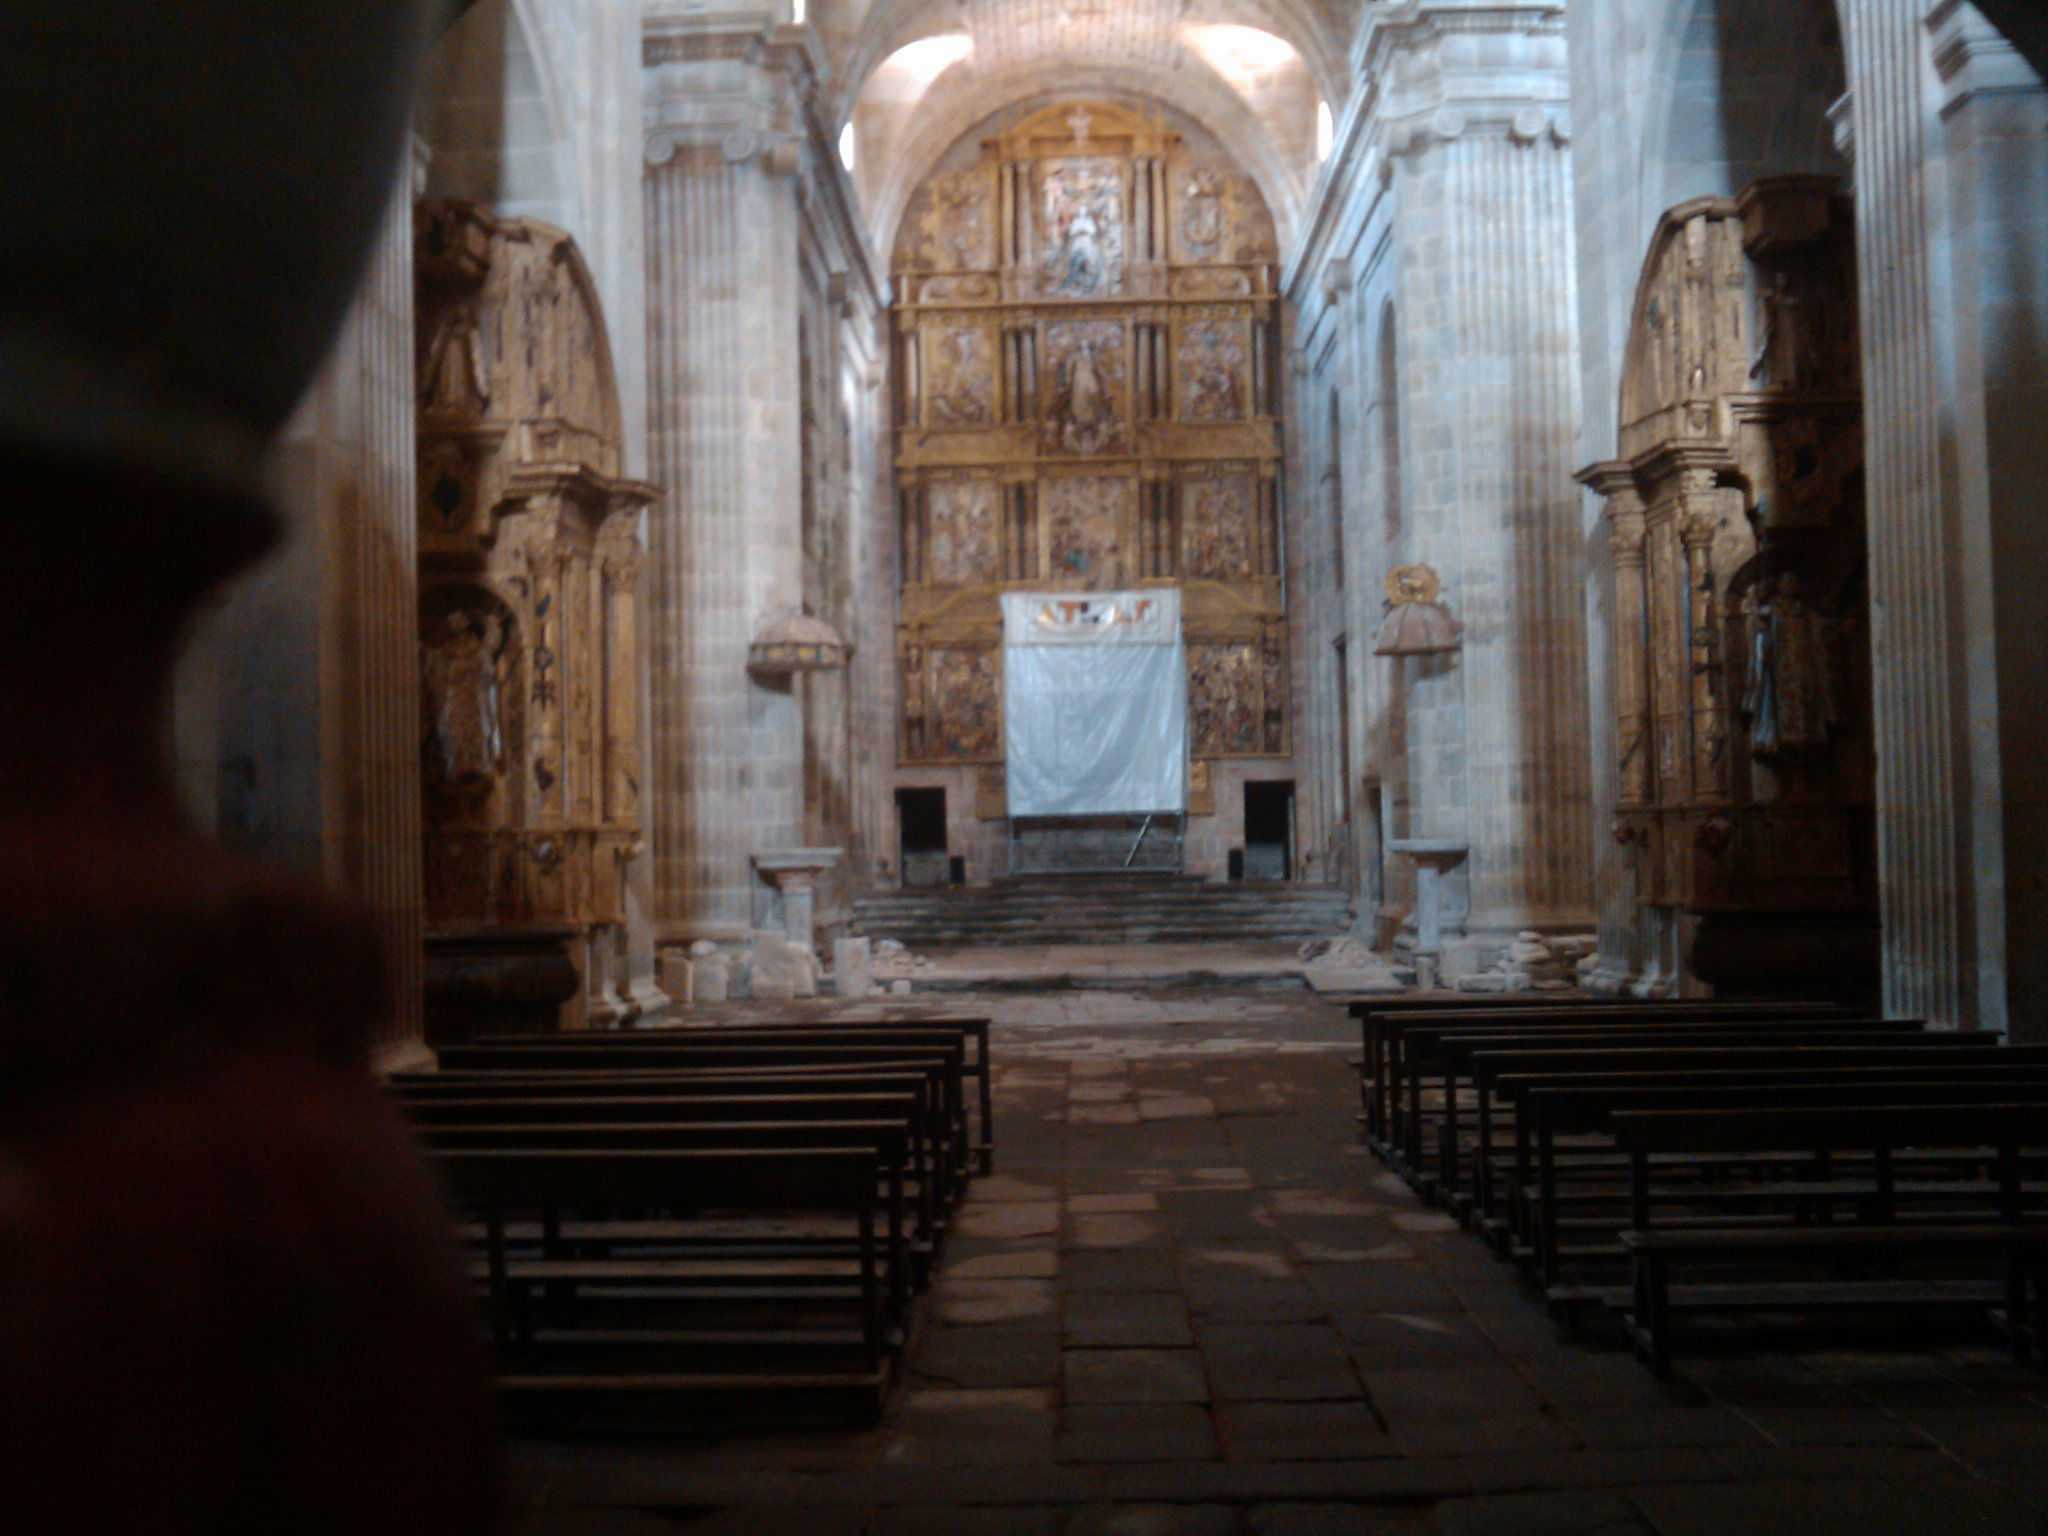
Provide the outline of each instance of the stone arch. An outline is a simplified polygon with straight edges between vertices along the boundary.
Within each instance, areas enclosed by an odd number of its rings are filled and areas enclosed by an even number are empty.
[[[1348,42],[1314,5],[1303,0],[1231,0],[1205,19],[1255,26],[1285,40],[1300,53],[1321,96],[1336,108],[1345,101],[1351,88],[1346,55]],[[960,28],[960,14],[955,8],[934,6],[930,0],[877,0],[862,21],[834,104],[833,121],[842,121],[850,114],[869,76],[898,48],[927,36]],[[1029,62],[1053,72],[1073,61],[1046,59]]]
[[[1210,134],[1253,179],[1273,216],[1283,255],[1291,248],[1310,192],[1303,178],[1286,164],[1260,122],[1236,93],[1212,74],[1105,63],[1080,66],[1031,65],[989,76],[957,68],[940,77],[920,108],[920,127],[902,147],[868,215],[877,250],[892,250],[912,195],[952,147],[984,122],[1024,104],[1043,105],[1077,96],[1155,102],[1184,114]]]
[[[1828,111],[1848,88],[1836,0],[1694,0],[1671,8],[1652,78],[1667,83],[1661,111],[1650,115],[1646,163],[1652,178],[1651,195],[1658,211],[1699,196],[1730,196],[1760,176],[1772,174],[1843,175],[1848,167],[1833,142]]]

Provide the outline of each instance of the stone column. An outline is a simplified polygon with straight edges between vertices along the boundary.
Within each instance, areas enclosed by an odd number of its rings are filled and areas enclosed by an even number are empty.
[[[409,186],[388,208],[368,272],[337,344],[279,443],[271,477],[290,523],[287,547],[232,592],[211,624],[210,656],[199,663],[213,674],[217,823],[226,840],[313,876],[373,914],[396,986],[397,1012],[381,1029],[378,1044],[388,1062],[402,1061],[424,1050],[421,1011],[422,923],[414,430],[412,225]]]
[[[1846,0],[1842,7],[1851,93],[1837,124],[1855,165],[1868,481],[1873,670],[1885,1005],[1890,1012],[1952,1023],[2039,1029],[2046,974],[2035,954],[2044,897],[2043,828],[2024,788],[2039,773],[2042,627],[2037,594],[2044,561],[2037,513],[2043,296],[2048,294],[2048,244],[2028,170],[2040,166],[2040,83],[1969,7],[1912,0]]]
[[[653,861],[652,906],[658,944],[671,948],[699,938],[733,941],[751,929],[757,887],[749,856],[758,848],[802,841],[803,737],[799,701],[788,685],[756,682],[746,673],[747,646],[759,626],[801,602],[801,428],[798,359],[798,171],[804,149],[802,96],[815,80],[807,33],[722,11],[715,16],[650,17],[644,38],[647,127],[647,228],[651,477],[665,493],[651,511],[647,633],[651,672],[650,781],[645,803]]]
[[[1955,347],[1954,436],[1962,526],[1960,557],[1969,673],[1972,770],[1970,869],[1975,873],[1980,1022],[2008,1026],[2016,1038],[2048,1039],[2048,955],[2037,939],[2048,927],[2048,798],[2029,790],[2048,757],[2048,719],[2039,704],[2048,686],[2048,613],[2038,596],[2048,572],[2048,535],[2039,516],[2039,488],[2048,477],[2048,449],[2039,426],[2048,411],[2048,211],[2038,193],[2048,176],[2048,89],[2011,43],[1962,0],[1944,0],[1927,21],[1942,87],[1940,153],[1946,156],[1949,303]]]
[[[1368,64],[1402,83],[1388,107],[1388,150],[1393,155],[1404,464],[1410,557],[1441,572],[1447,602],[1466,626],[1463,652],[1422,662],[1411,685],[1412,834],[1469,843],[1470,860],[1450,881],[1469,893],[1468,930],[1495,940],[1528,926],[1556,931],[1590,928],[1592,873],[1580,505],[1571,477],[1579,422],[1566,80],[1560,7],[1479,8],[1422,6],[1408,19],[1382,23],[1368,49]]]

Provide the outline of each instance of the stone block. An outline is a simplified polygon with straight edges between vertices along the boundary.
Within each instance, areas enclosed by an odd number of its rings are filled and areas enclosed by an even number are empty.
[[[816,996],[815,964],[811,956],[778,933],[757,930],[753,935],[749,953],[750,995],[757,999],[782,1000]]]
[[[1059,1446],[1060,1459],[1073,1462],[1154,1462],[1215,1459],[1219,1451],[1209,1413],[1199,1406],[1182,1404],[1078,1405],[1066,1408]]]
[[[688,963],[694,1002],[722,1002],[732,995],[732,963],[730,958],[706,941],[699,941],[692,949]]]
[[[835,941],[833,958],[835,989],[838,995],[845,998],[866,998],[876,990],[872,974],[872,958],[870,941],[865,937],[844,937]]]
[[[659,954],[657,964],[659,986],[678,1007],[688,1008],[695,999],[693,962],[682,951],[666,950]]]

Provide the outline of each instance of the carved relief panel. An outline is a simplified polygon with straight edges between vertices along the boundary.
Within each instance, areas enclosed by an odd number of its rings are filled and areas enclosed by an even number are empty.
[[[1874,911],[1873,772],[1851,205],[1830,180],[1802,177],[1759,181],[1736,199],[1701,199],[1667,213],[1646,261],[1623,376],[1620,460],[1591,467],[1582,478],[1607,499],[1613,579],[1618,838],[1631,852],[1646,905],[1709,915],[1741,911],[1846,914]]]
[[[618,403],[603,325],[589,276],[568,235],[530,220],[498,220],[467,204],[423,203],[417,211],[422,733],[426,901],[429,926],[554,923],[590,928],[623,920],[623,865],[638,845],[637,694],[638,515],[654,488],[621,477]]]
[[[1098,101],[1021,112],[950,153],[911,198],[894,250],[897,449],[904,579],[899,616],[900,752],[905,763],[1001,763],[999,593],[1008,585],[1095,590],[1151,581],[1174,582],[1186,590],[1198,779],[1210,758],[1287,753],[1287,659],[1278,552],[1278,423],[1273,417],[1277,241],[1258,187],[1198,129]]]

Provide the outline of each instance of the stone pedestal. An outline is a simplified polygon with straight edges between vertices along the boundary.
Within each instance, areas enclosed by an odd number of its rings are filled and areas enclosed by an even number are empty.
[[[435,932],[426,937],[424,1008],[428,1044],[436,1047],[462,1043],[483,1035],[519,1032],[551,1032],[559,1029],[563,1006],[576,996],[583,981],[569,951],[581,935],[573,926],[551,925],[522,928],[484,928]]]
[[[865,998],[876,989],[872,973],[872,955],[870,939],[863,937],[843,937],[836,941],[834,947],[834,983],[837,994],[845,998]]]
[[[1416,866],[1417,890],[1416,917],[1418,952],[1440,953],[1445,935],[1445,901],[1444,876],[1467,858],[1469,850],[1465,843],[1438,839],[1395,839],[1388,842],[1388,851],[1411,858]]]
[[[1390,852],[1411,858],[1416,868],[1416,948],[1419,982],[1422,975],[1422,959],[1441,957],[1445,935],[1445,875],[1466,859],[1469,850],[1465,843],[1438,839],[1394,839],[1387,843]]]
[[[755,868],[774,885],[781,896],[785,934],[790,944],[809,954],[815,950],[815,894],[819,880],[840,862],[845,850],[834,848],[796,848],[762,851],[754,856]]]

